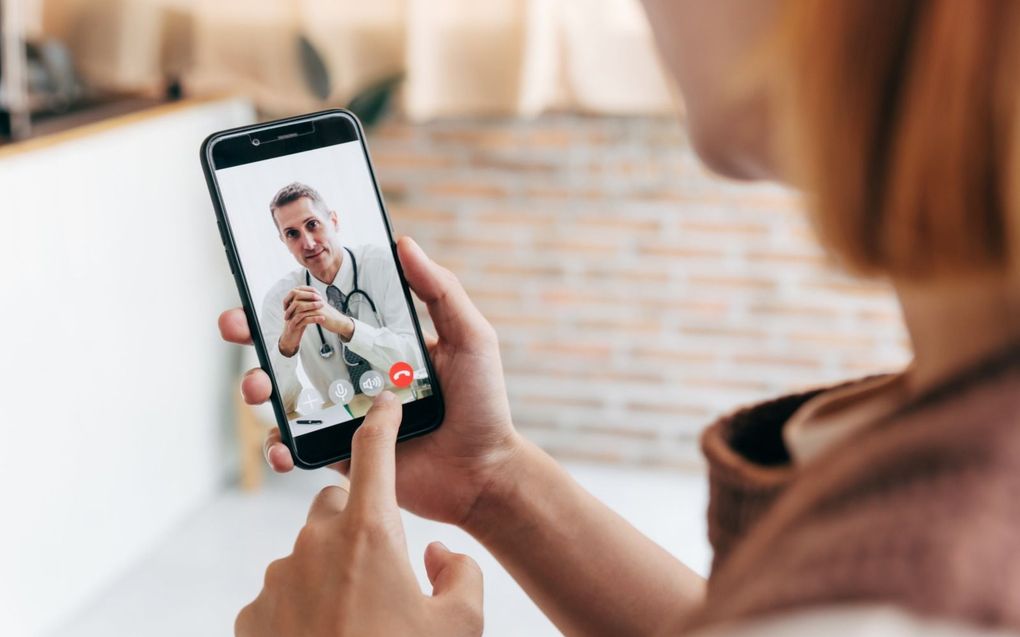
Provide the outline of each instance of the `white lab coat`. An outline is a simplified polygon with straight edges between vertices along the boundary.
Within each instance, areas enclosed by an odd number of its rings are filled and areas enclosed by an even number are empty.
[[[345,346],[363,358],[387,379],[390,366],[399,361],[410,363],[418,377],[424,370],[415,330],[390,251],[386,247],[373,245],[350,247],[357,263],[359,288],[368,293],[375,303],[385,327],[379,326],[369,304],[359,294],[351,302],[355,327],[353,335]],[[260,323],[282,400],[288,412],[293,410],[302,387],[297,372],[299,361],[308,378],[323,398],[328,400],[328,388],[333,381],[341,379],[350,380],[348,368],[341,358],[341,349],[338,335],[323,329],[325,340],[334,347],[334,354],[326,360],[320,356],[322,341],[314,326],[307,327],[303,333],[298,353],[289,359],[280,353],[278,343],[284,327],[284,311],[283,300],[292,289],[306,285],[305,268],[299,268],[288,274],[272,287],[265,297]],[[343,250],[343,262],[333,282],[346,296],[353,288],[353,268],[348,254]],[[326,291],[327,285],[311,276],[311,285],[319,291],[324,301],[328,302]]]

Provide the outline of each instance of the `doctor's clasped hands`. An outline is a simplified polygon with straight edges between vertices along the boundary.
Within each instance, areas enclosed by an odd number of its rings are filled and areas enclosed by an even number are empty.
[[[316,324],[337,335],[344,341],[349,341],[356,327],[353,320],[326,302],[315,288],[310,286],[301,286],[291,290],[283,300],[284,317],[284,326],[278,345],[281,354],[287,357],[291,357],[297,354],[305,329]]]

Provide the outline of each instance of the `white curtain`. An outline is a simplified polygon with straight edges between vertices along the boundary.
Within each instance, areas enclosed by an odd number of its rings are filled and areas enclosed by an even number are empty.
[[[88,78],[101,86],[136,90],[158,86],[168,71],[183,72],[186,90],[195,96],[237,91],[251,96],[262,110],[275,115],[346,103],[356,92],[388,76],[404,73],[402,103],[411,118],[488,114],[533,114],[553,108],[620,114],[659,113],[673,109],[673,95],[658,61],[648,25],[637,0],[222,0],[46,0],[64,12],[51,22],[62,25]],[[328,90],[324,97],[313,89],[304,70],[302,48],[323,64]],[[87,24],[89,38],[75,32]]]

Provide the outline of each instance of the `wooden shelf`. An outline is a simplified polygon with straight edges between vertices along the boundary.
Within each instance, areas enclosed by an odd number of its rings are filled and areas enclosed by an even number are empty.
[[[130,96],[131,97],[114,97],[91,101],[64,113],[42,114],[33,116],[31,134],[28,138],[18,140],[0,139],[0,148],[7,146],[14,146],[48,136],[122,116],[170,103],[170,100]]]

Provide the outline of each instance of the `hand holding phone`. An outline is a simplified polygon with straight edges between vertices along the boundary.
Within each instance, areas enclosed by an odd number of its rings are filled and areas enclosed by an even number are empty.
[[[439,427],[443,417],[442,396],[396,256],[390,225],[372,170],[361,126],[350,112],[335,110],[211,134],[202,147],[202,160],[224,247],[241,297],[251,338],[272,387],[271,399],[283,443],[289,447],[295,466],[314,469],[349,456],[351,440],[375,395],[389,387],[405,406],[400,440],[428,433]],[[393,370],[409,370],[411,378],[394,378]]]
[[[511,462],[524,443],[512,426],[495,331],[469,299],[467,293],[453,274],[431,260],[413,240],[404,236],[397,243],[397,250],[405,277],[414,292],[426,305],[437,331],[437,336],[427,336],[426,341],[437,375],[442,378],[446,407],[444,425],[432,435],[400,444],[396,452],[396,493],[399,505],[422,517],[454,524],[466,524],[469,513],[485,488],[514,480]],[[262,404],[270,398],[271,383],[262,369],[252,369],[243,377],[241,384],[242,395],[248,404]],[[252,344],[243,311],[238,308],[222,313],[219,323],[222,336],[231,343]],[[281,441],[280,431],[274,430],[267,437],[264,448],[268,463],[277,472],[291,471],[294,465],[290,450]],[[332,466],[345,473],[349,463],[345,461]]]

